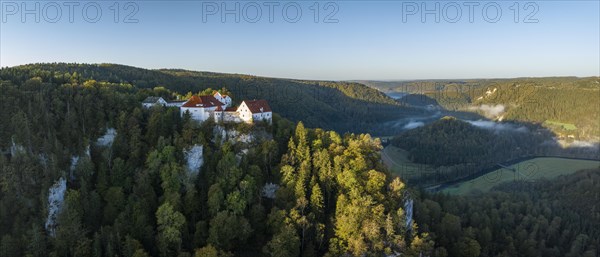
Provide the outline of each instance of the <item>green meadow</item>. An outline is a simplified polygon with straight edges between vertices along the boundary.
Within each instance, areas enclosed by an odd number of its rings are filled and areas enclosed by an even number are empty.
[[[390,145],[385,148],[382,153],[382,159],[384,163],[393,174],[398,176],[404,179],[407,179],[421,175],[423,172],[430,173],[434,171],[434,168],[429,165],[415,163],[408,159],[409,154],[408,152],[400,148]]]
[[[451,194],[462,195],[472,192],[487,192],[495,186],[501,183],[516,181],[533,181],[544,178],[549,179],[564,175],[571,174],[579,170],[596,168],[600,167],[600,161],[580,160],[546,157],[541,157],[528,160],[509,166],[511,170],[504,168],[499,169],[474,179],[444,189],[440,192]]]
[[[543,123],[549,126],[561,127],[566,130],[571,131],[577,130],[577,129],[576,125],[569,123],[564,123],[556,121],[548,120],[547,120]]]

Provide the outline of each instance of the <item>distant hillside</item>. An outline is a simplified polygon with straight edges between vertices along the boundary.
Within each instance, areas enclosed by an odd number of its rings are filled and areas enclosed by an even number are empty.
[[[362,83],[386,93],[407,93],[424,95],[434,100],[445,109],[453,111],[466,111],[479,113],[493,120],[503,120],[527,122],[539,124],[550,129],[560,137],[572,140],[600,140],[600,79],[596,77],[583,78],[569,77],[550,77],[548,78],[527,78],[505,79],[475,80],[451,80],[414,81],[396,82],[362,81]],[[398,101],[403,102],[403,98]]]
[[[128,83],[140,88],[152,88],[161,86],[183,94],[190,92],[196,93],[207,88],[220,88],[225,87],[233,93],[235,99],[255,99],[260,98],[268,100],[274,110],[286,118],[295,121],[303,121],[308,127],[320,127],[341,132],[380,132],[387,129],[382,127],[383,122],[394,120],[421,113],[423,111],[406,107],[378,91],[358,83],[322,81],[310,81],[270,78],[236,74],[227,74],[170,69],[158,70],[151,70],[113,64],[76,64],[55,63],[51,64],[34,64],[2,69],[0,73],[0,80],[10,80],[16,84],[31,77],[38,76],[45,80],[61,80],[61,78],[77,76],[83,81],[91,79],[115,83]]]
[[[539,145],[545,140],[544,136],[525,132],[529,130],[524,127],[519,127],[509,124],[504,124],[493,130],[475,126],[467,122],[450,117],[446,117],[425,126],[404,132],[392,140],[393,145],[406,150],[410,153],[412,161],[419,163],[440,166],[449,166],[463,164],[473,164],[479,167],[485,167],[517,157],[534,155]]]

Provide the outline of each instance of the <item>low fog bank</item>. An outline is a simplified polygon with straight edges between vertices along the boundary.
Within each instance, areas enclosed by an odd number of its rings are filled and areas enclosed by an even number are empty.
[[[530,132],[528,131],[530,130],[523,126],[519,126],[515,124],[511,123],[504,123],[492,121],[478,120],[475,121],[471,120],[463,120],[466,122],[472,125],[477,127],[497,131],[495,132],[506,131],[510,131],[523,133]]]

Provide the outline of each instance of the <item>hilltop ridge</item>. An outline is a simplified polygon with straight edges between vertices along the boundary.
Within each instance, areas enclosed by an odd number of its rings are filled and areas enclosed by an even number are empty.
[[[341,133],[349,132],[370,133],[387,129],[381,123],[417,114],[421,114],[422,110],[407,107],[395,101],[379,91],[358,83],[327,81],[313,81],[260,77],[248,75],[193,71],[178,69],[168,69],[152,70],[116,64],[81,64],[59,63],[39,63],[0,69],[0,80],[11,80],[15,82],[27,76],[37,76],[50,80],[57,76],[63,77],[78,76],[82,81],[89,80],[104,81],[114,83],[127,83],[140,88],[148,88],[163,87],[181,94],[189,92],[198,92],[208,88],[220,88],[225,87],[233,92],[236,97],[246,99],[264,99],[284,117],[293,121],[302,121],[309,127],[318,127],[335,130]]]

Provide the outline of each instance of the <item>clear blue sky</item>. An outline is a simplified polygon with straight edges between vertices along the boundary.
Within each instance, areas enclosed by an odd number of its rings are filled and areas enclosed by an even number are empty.
[[[47,2],[1,0],[0,41],[0,65],[4,67],[36,62],[116,63],[148,68],[174,68],[292,78],[340,80],[371,79],[383,80],[406,79],[485,78],[534,76],[600,76],[600,1],[534,1],[538,11],[530,20],[538,19],[537,23],[522,22],[535,8],[519,1],[518,24],[514,20],[513,1],[496,1],[503,13],[496,23],[486,22],[495,18],[495,6],[488,5],[488,16],[483,16],[483,6],[491,2],[484,1],[474,8],[473,23],[469,22],[469,6],[457,1],[463,15],[455,23],[451,23],[456,16],[456,6],[443,1],[333,1],[334,5],[325,10],[325,2],[320,1],[319,23],[314,22],[313,1],[296,1],[303,12],[296,23],[286,21],[282,14],[284,2],[274,7],[274,23],[269,23],[269,3],[258,1],[256,6],[244,1],[134,1],[139,10],[133,17],[138,23],[122,23],[133,7],[126,8],[120,1],[118,23],[114,21],[113,1],[99,2],[102,15],[96,23],[85,21],[82,12],[85,1],[74,7],[73,23],[69,23],[69,7],[62,2],[46,6]],[[239,3],[240,22],[236,24],[234,15],[227,15],[225,23],[221,21],[222,2],[231,10]],[[435,22],[435,14],[427,14],[425,22],[421,21],[421,2],[430,10],[439,2],[440,23]],[[35,22],[35,14],[25,14],[26,21],[22,23],[23,3],[31,10],[39,2],[40,23]],[[333,17],[338,23],[322,22],[335,6],[339,9]],[[88,6],[86,18],[94,20],[95,6]],[[257,23],[248,22],[255,18],[257,4],[263,13]],[[296,16],[294,6],[288,5],[288,20]],[[413,2],[420,8],[414,15],[408,15],[414,8]],[[209,15],[215,6],[219,7],[215,14]],[[56,11],[59,7],[62,15],[57,19]]]

